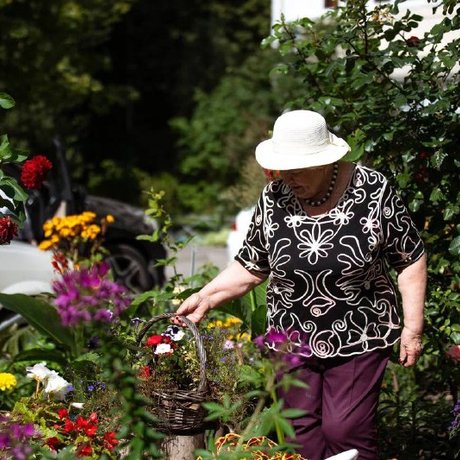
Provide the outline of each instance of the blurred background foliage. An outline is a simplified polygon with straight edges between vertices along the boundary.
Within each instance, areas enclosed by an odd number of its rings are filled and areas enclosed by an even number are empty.
[[[21,146],[34,153],[47,153],[52,147],[52,138],[58,135],[67,147],[74,177],[94,192],[136,203],[142,203],[141,188],[134,178],[141,176],[143,182],[163,185],[170,191],[178,189],[172,211],[202,210],[210,213],[212,199],[206,199],[207,208],[203,208],[203,201],[190,199],[195,185],[202,197],[208,194],[215,198],[222,185],[228,185],[236,165],[215,179],[216,185],[209,187],[204,176],[196,183],[200,168],[193,159],[200,144],[224,141],[217,128],[204,127],[210,133],[202,133],[202,140],[193,141],[192,150],[177,148],[190,142],[184,131],[189,123],[197,130],[197,122],[187,121],[199,105],[203,117],[209,117],[204,102],[219,85],[215,99],[231,93],[232,79],[243,79],[251,70],[245,62],[251,55],[260,53],[260,40],[269,33],[270,0],[220,0],[213,2],[174,0],[166,2],[152,2],[148,0],[90,0],[80,1],[58,0],[1,0],[0,5],[0,67],[6,70],[0,75],[0,90],[9,92],[17,102],[16,110],[3,116],[2,127]],[[256,122],[250,119],[238,121],[239,115],[226,101],[221,107],[220,128],[228,122],[227,138],[232,128],[235,136],[248,129],[244,125]],[[219,164],[218,158],[223,157],[222,167],[237,160],[243,147],[237,145],[235,153],[206,151],[205,155],[214,156],[205,162]],[[269,82],[262,82],[266,62],[250,88],[246,85],[238,90],[238,99],[249,100],[248,91],[254,91],[259,82],[269,90]],[[217,107],[210,108],[215,116]]]

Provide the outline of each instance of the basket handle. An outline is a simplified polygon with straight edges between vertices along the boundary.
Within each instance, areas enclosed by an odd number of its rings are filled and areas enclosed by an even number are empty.
[[[199,362],[199,380],[198,391],[206,391],[207,387],[206,370],[207,357],[202,338],[199,333],[198,329],[195,324],[184,316],[181,316],[174,313],[164,313],[153,317],[149,320],[145,324],[138,334],[137,339],[138,346],[140,347],[143,339],[146,334],[153,325],[159,321],[174,317],[178,317],[191,331],[194,337],[196,343]]]

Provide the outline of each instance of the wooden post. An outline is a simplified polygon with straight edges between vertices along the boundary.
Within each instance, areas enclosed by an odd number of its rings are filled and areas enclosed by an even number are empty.
[[[193,453],[195,449],[204,448],[204,433],[199,433],[192,436],[171,436],[165,437],[161,443],[160,449],[165,454],[165,460],[195,460],[196,458]]]

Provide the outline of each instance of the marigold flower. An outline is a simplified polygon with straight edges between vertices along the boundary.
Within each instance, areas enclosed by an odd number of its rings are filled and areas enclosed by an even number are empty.
[[[40,189],[48,173],[52,168],[52,163],[43,155],[38,155],[26,161],[23,165],[21,173],[21,181],[24,186],[29,189]]]
[[[0,373],[0,391],[4,391],[9,390],[13,388],[17,385],[17,381],[15,376],[13,374],[9,373]]]
[[[8,216],[0,218],[0,245],[5,244],[9,244],[12,239],[18,234],[18,227],[16,223]]]
[[[115,222],[115,218],[111,215],[110,214],[106,215],[105,219],[108,224],[111,224]]]

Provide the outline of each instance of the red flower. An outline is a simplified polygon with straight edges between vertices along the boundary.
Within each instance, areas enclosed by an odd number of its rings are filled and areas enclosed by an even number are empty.
[[[69,264],[68,260],[65,255],[61,252],[60,251],[58,252],[54,252],[52,258],[52,265],[55,271],[60,273],[63,274],[69,269]]]
[[[68,410],[64,408],[61,408],[60,410],[59,408],[57,412],[59,419],[63,419],[68,417],[69,415]]]
[[[89,422],[96,424],[98,423],[98,419],[97,414],[98,413],[94,412],[92,413],[91,413],[88,419]]]
[[[150,366],[146,365],[142,367],[139,372],[139,378],[144,379],[148,379],[152,374]]]
[[[57,449],[58,444],[59,446],[60,440],[56,437],[51,437],[46,440],[45,443],[49,448],[56,451]]]
[[[446,356],[453,360],[459,362],[460,364],[460,345],[451,345],[446,353]]]
[[[148,337],[148,339],[146,341],[146,345],[149,346],[155,346],[163,342],[164,338],[163,336],[159,335],[155,335]]]
[[[76,429],[76,425],[69,419],[66,419],[63,427],[65,432],[70,433],[70,432],[75,430]]]
[[[21,181],[24,186],[29,189],[40,189],[45,179],[47,174],[52,167],[52,163],[44,155],[38,155],[26,161],[23,165],[21,175]]]
[[[116,433],[114,432],[108,432],[104,434],[104,447],[110,450],[112,450],[115,446],[119,444],[119,442],[116,438]]]
[[[406,41],[408,47],[417,47],[420,43],[421,40],[416,36],[410,36]]]
[[[84,429],[84,431],[87,436],[91,437],[95,436],[98,428],[97,425],[93,424],[88,424]]]
[[[0,217],[0,245],[5,244],[9,244],[13,237],[18,235],[18,228],[16,223],[8,216],[6,217]]]
[[[92,453],[92,448],[90,444],[88,443],[87,443],[79,446],[77,450],[77,456],[80,457],[90,456]]]

